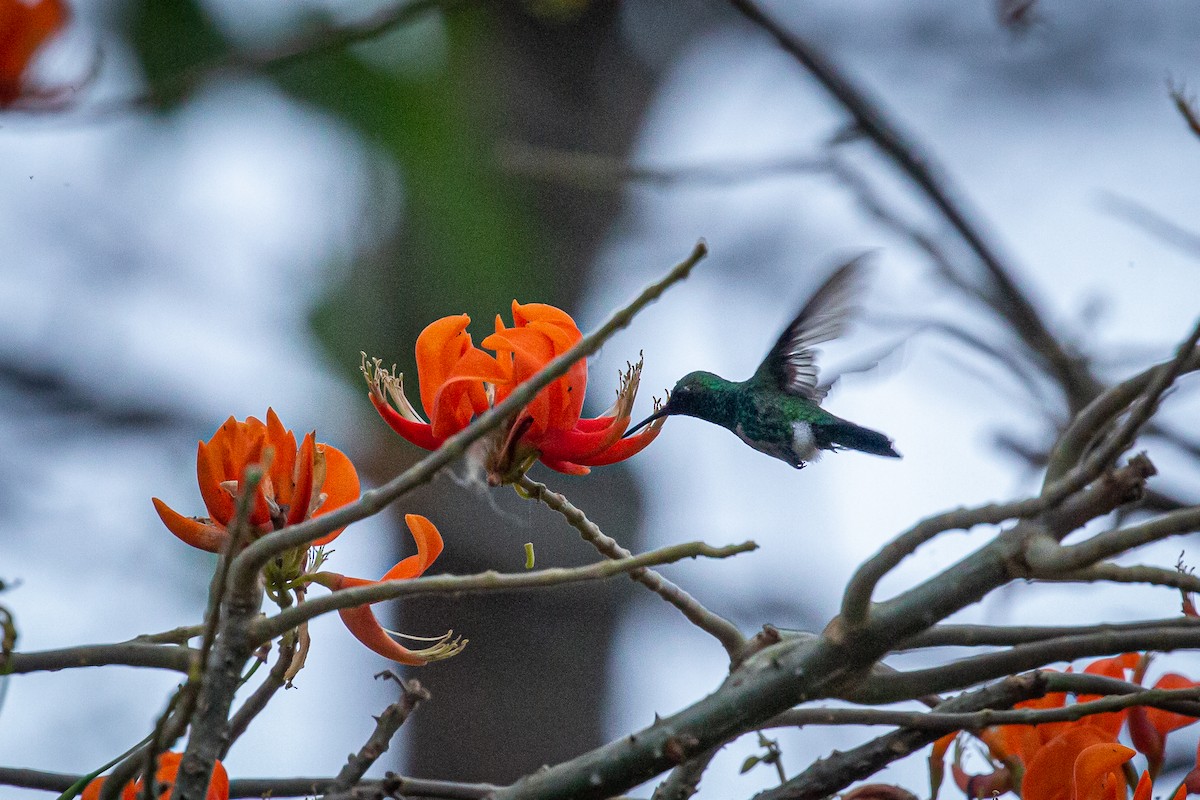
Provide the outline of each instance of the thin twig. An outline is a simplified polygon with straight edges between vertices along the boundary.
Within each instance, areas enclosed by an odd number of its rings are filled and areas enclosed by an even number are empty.
[[[704,774],[721,747],[719,746],[710,749],[684,762],[670,772],[668,776],[654,791],[651,800],[686,800],[696,794]]]
[[[1173,617],[1173,618],[1121,624],[1117,623],[1092,626],[999,626],[960,624],[947,624],[935,626],[902,644],[901,649],[954,646],[970,647],[989,646],[1011,647],[1017,645],[1044,641],[1069,636],[1121,634],[1160,630],[1166,628],[1194,628],[1200,631],[1200,619],[1189,617]]]
[[[1200,717],[1200,689],[1157,690],[1145,689],[1132,685],[1134,690],[1126,693],[1056,708],[1001,710],[988,709],[972,712],[951,713],[847,708],[803,708],[785,712],[772,720],[765,727],[801,727],[809,725],[882,725],[940,732],[959,730],[976,730],[995,725],[1030,725],[1074,721],[1097,714],[1119,711],[1138,706],[1163,708]],[[1046,691],[1062,691],[1050,675]]]
[[[1190,592],[1200,592],[1200,577],[1181,571],[1147,565],[1137,565],[1125,566],[1107,562],[1101,562],[1079,570],[1053,573],[1045,576],[1034,574],[1035,579],[1052,582],[1079,582],[1094,583],[1103,582],[1147,584]]]
[[[409,778],[389,773],[384,779],[360,782],[357,790],[365,795],[381,789],[381,797],[402,796],[408,798],[440,798],[444,800],[481,800],[496,790],[498,786],[485,783],[471,783]],[[308,797],[326,793],[335,781],[333,777],[290,777],[286,778],[267,778],[235,779],[230,781],[230,798],[259,798]],[[0,785],[61,793],[80,780],[80,775],[20,768],[0,767]]]
[[[1005,316],[1011,319],[1012,327],[1045,362],[1066,389],[1080,385],[1085,390],[1077,393],[1090,399],[1094,380],[1087,374],[1078,358],[1066,351],[1054,336],[1034,305],[1017,285],[1011,269],[985,239],[983,232],[971,221],[962,196],[928,152],[923,152],[915,140],[901,131],[866,93],[855,85],[811,45],[767,15],[753,0],[730,0],[731,5],[744,16],[767,33],[826,89],[853,117],[857,130],[870,138],[924,193],[981,260],[998,292],[1005,300]]]
[[[1114,386],[1100,394],[1078,413],[1051,450],[1043,486],[1044,491],[1082,461],[1089,446],[1104,427],[1143,396],[1148,397],[1152,394],[1150,389],[1169,375],[1172,381],[1180,374],[1200,369],[1200,353],[1195,352],[1195,339],[1189,339],[1193,345],[1189,348],[1184,344],[1173,361],[1154,366]],[[1169,382],[1155,394],[1155,403]],[[1143,409],[1153,410],[1153,405],[1143,405]]]
[[[577,582],[598,580],[650,566],[672,563],[689,558],[703,557],[721,559],[757,549],[757,545],[751,542],[716,548],[699,541],[674,545],[635,556],[570,568],[555,568],[519,573],[499,573],[492,571],[466,576],[440,575],[382,582],[345,589],[314,599],[256,622],[252,627],[251,638],[259,644],[269,641],[304,622],[331,611],[414,595],[457,595],[470,592],[492,592],[555,587]]]
[[[94,122],[123,117],[130,113],[159,106],[175,98],[187,95],[204,82],[221,73],[240,72],[273,72],[282,70],[298,62],[341,50],[357,43],[373,39],[397,27],[415,21],[426,14],[439,9],[450,11],[467,4],[470,0],[400,0],[359,20],[317,28],[281,45],[253,51],[229,50],[166,78],[142,93],[80,106],[76,120],[84,122]],[[52,112],[60,117],[65,109],[63,104],[16,106],[9,110],[39,116],[47,115]]]
[[[245,732],[256,717],[266,706],[274,696],[287,683],[287,675],[292,665],[296,650],[296,643],[293,638],[285,637],[279,643],[279,655],[267,677],[255,690],[230,719],[230,728],[229,741],[219,758],[224,759],[233,745]]]
[[[1200,529],[1200,507],[1192,507],[1165,514],[1145,523],[1100,533],[1085,541],[1075,545],[1049,548],[1037,558],[1038,567],[1046,571],[1063,571],[1083,568],[1099,561],[1172,536],[1192,533]]]
[[[83,645],[51,650],[12,654],[8,672],[25,673],[114,665],[171,670],[187,674],[194,658],[198,655],[198,651],[190,647],[175,645],[153,645],[133,641],[109,644]]]
[[[1145,651],[1166,652],[1200,647],[1200,625],[1180,626],[1176,625],[1159,629],[1121,628],[1106,631],[1087,628],[1085,633],[1020,644],[1001,651],[978,655],[930,668],[887,674],[873,675],[871,681],[861,687],[855,697],[856,701],[869,704],[881,704],[897,702],[931,693],[940,693],[957,690],[1025,670],[1035,669],[1051,663],[1122,652]]]
[[[706,243],[699,241],[685,260],[677,265],[661,280],[647,287],[628,305],[612,314],[604,324],[584,337],[566,352],[554,359],[527,381],[517,386],[506,399],[475,419],[465,429],[451,437],[437,450],[430,453],[402,474],[380,487],[363,493],[359,500],[329,513],[264,536],[248,547],[235,561],[233,582],[242,583],[251,580],[271,557],[295,547],[307,544],[337,529],[377,513],[395,500],[429,481],[443,468],[464,454],[471,444],[498,427],[536,396],[539,391],[567,372],[573,364],[594,354],[616,332],[628,326],[639,312],[674,284],[684,279],[707,253]]]
[[[1044,486],[1039,496],[1019,501],[951,511],[928,518],[896,538],[856,570],[845,590],[842,605],[841,623],[848,628],[862,625],[866,619],[875,587],[883,577],[920,546],[942,532],[957,529],[967,530],[981,524],[998,524],[1008,519],[1033,517],[1057,505],[1092,481],[1131,444],[1138,430],[1152,415],[1162,395],[1180,374],[1197,359],[1196,344],[1200,337],[1200,321],[1180,346],[1173,360],[1156,368],[1133,404],[1128,416],[1106,441],[1060,477]],[[1103,424],[1109,417],[1094,414],[1091,418],[1096,425]],[[1071,434],[1082,438],[1082,432]]]
[[[686,618],[698,627],[716,638],[724,648],[732,663],[738,659],[746,644],[746,639],[733,623],[708,609],[685,590],[651,569],[630,571],[630,577],[647,587],[683,613]],[[551,490],[543,484],[533,480],[526,475],[520,481],[519,486],[533,498],[559,513],[590,544],[600,553],[610,559],[625,559],[631,556],[630,551],[608,536],[562,495]]]
[[[497,146],[495,153],[500,169],[509,173],[532,179],[569,185],[575,188],[608,191],[621,190],[629,183],[665,186],[678,184],[723,186],[773,178],[792,173],[806,174],[823,173],[829,170],[829,161],[822,157],[797,157],[741,163],[699,164],[685,166],[661,167],[632,164],[622,158],[587,152],[570,151],[540,147],[525,143],[509,142]]]
[[[407,681],[392,672],[386,671],[376,674],[376,679],[383,678],[395,681],[401,688],[401,698],[386,708],[376,719],[376,727],[359,752],[350,756],[347,763],[335,778],[333,784],[325,791],[329,793],[346,792],[358,785],[367,771],[388,749],[392,738],[420,703],[430,699],[430,693],[416,679]]]

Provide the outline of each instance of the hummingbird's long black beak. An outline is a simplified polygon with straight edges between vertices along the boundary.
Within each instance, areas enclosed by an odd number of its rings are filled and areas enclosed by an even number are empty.
[[[672,412],[666,405],[664,407],[655,412],[645,419],[626,431],[622,438],[626,438],[655,420],[668,415]]]

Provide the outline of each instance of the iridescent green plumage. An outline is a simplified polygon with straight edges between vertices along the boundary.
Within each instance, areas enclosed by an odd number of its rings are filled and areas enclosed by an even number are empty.
[[[636,430],[654,418],[666,415],[688,415],[726,427],[753,448],[800,468],[816,458],[820,450],[852,449],[888,457],[899,457],[887,436],[835,416],[820,407],[828,388],[818,384],[814,345],[836,338],[843,330],[862,279],[861,261],[856,259],[840,267],[814,295],[779,338],[751,378],[741,382],[730,381],[708,372],[693,372],[683,377],[676,385],[663,408],[631,430]]]

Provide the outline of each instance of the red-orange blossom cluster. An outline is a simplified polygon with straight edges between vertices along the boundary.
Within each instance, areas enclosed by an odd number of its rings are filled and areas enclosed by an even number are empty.
[[[494,333],[482,340],[482,346],[495,352],[494,356],[474,346],[467,330],[471,320],[466,314],[444,317],[427,326],[417,339],[416,359],[421,401],[429,421],[423,420],[404,393],[403,376],[364,358],[363,371],[370,388],[370,398],[383,419],[406,440],[426,449],[436,449],[448,438],[464,429],[473,418],[506,399],[514,389],[580,341],[582,334],[570,316],[552,305],[512,303],[513,325],[507,327],[501,317],[496,317]],[[640,433],[624,439],[639,384],[641,364],[631,366],[623,377],[615,404],[597,418],[581,417],[588,378],[586,362],[580,361],[543,390],[485,442],[481,460],[492,486],[516,481],[536,460],[559,472],[583,475],[592,467],[616,463],[637,453],[655,439],[664,420],[657,420]]]
[[[990,797],[1010,790],[1025,800],[1125,800],[1134,774],[1128,764],[1139,752],[1146,758],[1146,768],[1133,786],[1133,800],[1151,800],[1152,783],[1161,769],[1167,735],[1174,730],[1196,722],[1196,718],[1154,708],[1136,707],[1125,710],[1084,716],[1080,720],[1038,724],[994,726],[975,735],[985,744],[994,767],[990,773],[969,776],[955,758],[952,768],[957,785],[971,798]],[[1141,684],[1151,659],[1135,652],[1101,659],[1086,666],[1083,672]],[[1066,693],[1049,693],[1045,697],[1016,704],[1018,709],[1052,709],[1067,706]],[[1154,684],[1155,689],[1195,688],[1198,684],[1179,674],[1167,673]],[[958,734],[950,734],[936,743],[931,763],[937,773],[939,763]],[[1189,789],[1199,788],[1200,771],[1195,770],[1176,791],[1172,800],[1180,800]],[[1096,700],[1100,696],[1080,695],[1075,700],[1076,704]],[[1117,740],[1124,728],[1134,749]]]
[[[196,465],[200,493],[209,516],[188,518],[155,497],[152,501],[166,527],[182,541],[208,552],[226,552],[249,469],[258,467],[263,474],[247,501],[246,536],[251,539],[324,515],[359,499],[360,485],[354,465],[339,449],[317,441],[313,431],[298,440],[269,408],[265,422],[251,416],[242,422],[230,416],[209,441],[198,443]],[[368,371],[372,402],[392,428],[422,447],[435,448],[580,340],[581,334],[568,314],[550,305],[513,303],[514,327],[497,320],[496,332],[483,341],[495,357],[472,346],[466,315],[436,320],[417,339],[416,352],[423,402],[432,422],[421,421],[404,396],[400,377],[378,367]],[[629,368],[614,407],[595,419],[581,419],[588,367],[582,360],[539,393],[492,438],[485,461],[494,484],[515,480],[538,458],[553,469],[577,474],[634,455],[656,437],[661,420],[637,436],[621,439],[629,423],[641,365]],[[335,592],[376,582],[320,570],[325,558],[321,548],[339,536],[340,528],[273,560],[263,572],[265,591],[282,606],[304,601],[306,589],[315,582]],[[414,651],[400,645],[379,623],[367,605],[341,610],[341,617],[354,636],[375,652],[403,664],[420,665],[457,654],[466,643],[446,635],[425,649]],[[443,550],[443,538],[430,520],[410,513],[405,518],[418,550],[383,575],[383,581],[416,578],[425,572]],[[389,405],[384,391],[397,403],[399,411]]]

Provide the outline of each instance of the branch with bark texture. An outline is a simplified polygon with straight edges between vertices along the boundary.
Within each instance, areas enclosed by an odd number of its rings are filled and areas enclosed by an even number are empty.
[[[714,637],[722,644],[732,664],[737,662],[746,644],[746,639],[733,623],[706,608],[688,592],[649,568],[630,571],[630,577],[647,587],[679,610],[691,622]],[[583,539],[594,546],[601,554],[611,559],[627,559],[632,554],[612,538],[607,536],[578,509],[562,495],[548,489],[545,485],[530,479],[526,474],[518,484],[530,497],[541,502],[561,514],[568,523],[578,531]]]

